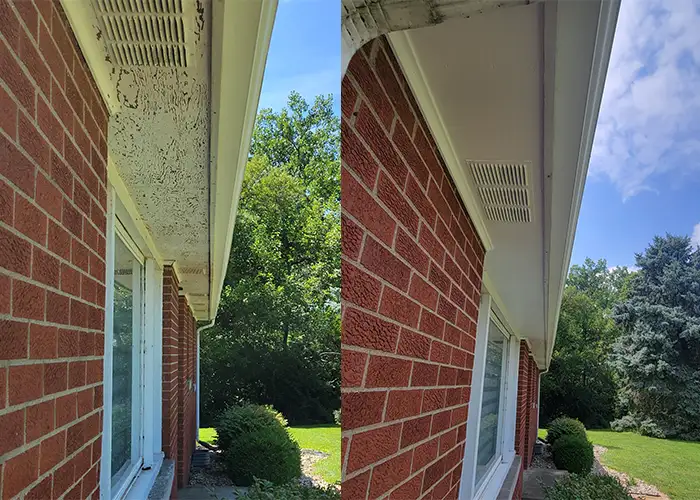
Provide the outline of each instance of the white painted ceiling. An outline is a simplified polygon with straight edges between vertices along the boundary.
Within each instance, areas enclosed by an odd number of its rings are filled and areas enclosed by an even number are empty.
[[[528,5],[490,11],[467,19],[450,20],[438,25],[407,32],[431,93],[457,156],[474,193],[478,193],[467,161],[527,164],[531,187],[531,221],[514,223],[485,220],[493,245],[485,260],[486,283],[510,326],[519,335],[528,337],[533,342],[542,342],[545,330],[543,187],[543,74],[541,5]]]
[[[120,106],[119,111],[110,117],[108,140],[110,161],[116,168],[154,241],[163,260],[176,262],[181,282],[197,315],[205,316],[208,312],[209,277],[210,269],[209,212],[210,60],[211,56],[210,41],[211,3],[187,0],[181,3],[164,4],[169,12],[177,11],[180,4],[185,6],[183,29],[188,48],[187,65],[166,67],[149,64],[134,66],[120,65],[107,44],[109,36],[102,36],[106,57],[112,66],[111,77]],[[154,19],[164,14],[155,12]],[[95,12],[99,20],[99,6]],[[95,0],[94,7],[102,4]]]

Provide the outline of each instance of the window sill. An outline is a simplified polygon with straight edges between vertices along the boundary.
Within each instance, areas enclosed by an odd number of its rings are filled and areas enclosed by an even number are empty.
[[[148,470],[141,470],[135,479],[124,497],[124,500],[142,500],[146,498],[151,498],[151,493],[155,492],[157,484],[160,484],[161,480],[167,480],[167,478],[163,478],[163,472],[170,472],[170,482],[168,487],[167,496],[153,498],[169,498],[170,490],[174,476],[174,464],[167,464],[172,461],[163,460],[163,453],[158,453],[153,455],[153,466]]]
[[[512,500],[516,485],[520,474],[521,462],[521,456],[516,455],[513,459],[509,469],[496,500]]]
[[[483,485],[474,497],[479,499],[490,500],[494,499],[501,500],[501,493],[506,486],[511,475],[509,472],[517,459],[518,468],[520,463],[520,458],[513,454],[505,457],[495,468],[488,479],[487,483]],[[517,473],[515,479],[517,483]],[[510,496],[505,498],[510,500]],[[512,484],[514,489],[515,483]]]

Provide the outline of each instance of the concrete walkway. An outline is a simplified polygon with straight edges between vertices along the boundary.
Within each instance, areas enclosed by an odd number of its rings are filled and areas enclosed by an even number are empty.
[[[201,485],[195,485],[180,489],[177,492],[177,496],[178,500],[209,500],[213,499],[220,500],[234,500],[240,497],[238,496],[245,492],[248,488],[236,487],[224,487],[220,486],[214,487],[209,487]]]
[[[543,500],[545,497],[543,488],[553,486],[556,481],[568,475],[567,471],[553,469],[535,468],[524,470],[523,479],[523,485],[522,500]]]

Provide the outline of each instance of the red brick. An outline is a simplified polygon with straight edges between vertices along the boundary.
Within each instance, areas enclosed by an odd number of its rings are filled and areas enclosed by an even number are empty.
[[[413,328],[417,327],[420,310],[420,305],[407,297],[389,287],[385,287],[383,292],[379,310],[379,313],[400,323]]]
[[[26,409],[26,438],[27,442],[33,441],[51,432],[54,428],[54,399],[31,406]]]
[[[419,220],[417,214],[406,200],[401,192],[384,172],[380,172],[377,190],[377,196],[389,209],[399,222],[400,222],[415,236],[417,233]]]
[[[356,224],[344,215],[341,218],[341,251],[342,255],[356,261],[360,253],[364,231]]]
[[[440,296],[438,304],[438,314],[447,321],[455,324],[456,318],[456,312],[457,310],[456,306],[443,296]]]
[[[34,116],[35,102],[35,87],[31,83],[25,72],[21,69],[14,56],[4,44],[0,44],[0,68],[2,68],[2,79],[11,92],[30,115]],[[1,32],[6,33],[11,26],[16,27],[15,21],[8,22],[10,18],[14,18],[14,13],[2,12]],[[13,29],[13,34],[18,37],[19,30]],[[0,2],[0,6],[6,6],[5,2]],[[16,48],[19,42],[13,44]]]
[[[441,432],[447,429],[450,425],[452,410],[446,410],[439,413],[433,415],[431,426],[431,435],[439,434]]]
[[[8,498],[13,497],[38,478],[39,454],[39,447],[36,446],[8,460],[3,467],[3,497]]]
[[[407,360],[385,356],[370,355],[365,384],[366,387],[404,387],[408,386],[411,370],[411,362]]]
[[[369,275],[360,269],[346,261],[341,262],[342,280],[341,293],[344,300],[369,310],[376,311],[378,307],[381,289],[381,283],[375,278]]]
[[[14,198],[15,194],[13,188],[8,185],[7,183],[0,179],[0,220],[10,226],[12,226],[14,222]]]
[[[445,321],[438,316],[428,311],[423,310],[421,316],[419,330],[437,339],[443,339],[445,327]]]
[[[0,440],[0,455],[4,455],[6,453],[15,449],[24,444],[24,418],[25,412],[23,409],[12,412],[0,416],[0,428],[3,436]]]
[[[59,427],[64,425],[76,419],[77,417],[77,393],[72,393],[56,399],[56,426]]]
[[[57,469],[54,475],[53,495],[57,498],[65,492],[68,488],[74,484],[75,477],[74,470],[74,462],[70,460]]]
[[[358,499],[366,497],[370,475],[370,471],[367,471],[359,475],[346,479],[342,483],[343,494],[349,499]]]
[[[57,464],[65,458],[66,431],[62,431],[48,438],[41,442],[40,475],[53,468]]]
[[[29,324],[10,320],[0,320],[0,359],[4,360],[15,359],[22,359],[27,357],[28,351],[28,338]]]
[[[457,436],[457,429],[453,429],[440,436],[439,447],[439,452],[441,455],[447,452],[451,449],[457,444],[456,440]]]
[[[432,261],[430,264],[430,269],[428,277],[429,281],[437,287],[443,294],[448,295],[451,286],[449,277]]]
[[[345,311],[342,327],[342,342],[348,345],[352,345],[389,352],[394,352],[398,338],[399,330],[398,326],[356,309],[348,308]]]
[[[413,451],[412,473],[420,469],[421,469],[434,460],[437,456],[439,445],[439,437],[436,437],[428,441],[417,446]]]
[[[48,93],[46,101],[43,97],[37,97],[37,120],[39,128],[46,136],[57,151],[63,152],[63,141],[64,131],[59,121],[53,113],[48,101]]]
[[[389,392],[386,409],[385,421],[389,421],[414,416],[420,413],[422,398],[422,390],[411,389],[413,390],[393,390]]]
[[[10,405],[18,404],[33,400],[42,396],[43,386],[42,365],[25,365],[21,366],[11,366],[9,369],[9,401]]]
[[[367,358],[367,354],[343,349],[342,352],[342,367],[341,371],[342,379],[341,384],[342,388],[357,387],[361,385],[363,377]]]
[[[433,464],[426,469],[423,485],[423,492],[429,490],[433,485],[437,483],[440,479],[445,474],[444,461],[439,460]]]
[[[62,195],[60,190],[41,172],[38,172],[36,180],[36,194],[35,199],[39,206],[48,212],[53,217],[57,220],[61,220],[62,200]]]
[[[394,112],[386,94],[383,91],[375,74],[362,54],[358,52],[354,57],[350,60],[347,73],[352,75],[357,83],[359,88],[361,88],[372,107],[379,116],[381,122],[387,130],[390,126],[394,116]]]
[[[49,146],[34,125],[22,114],[20,114],[18,123],[19,139],[19,143],[34,161],[42,168],[49,164]]]
[[[413,268],[415,270],[425,276],[429,275],[428,274],[429,257],[411,237],[401,228],[398,228],[395,249],[399,256],[403,257]]]
[[[423,394],[422,411],[424,413],[430,412],[434,411],[438,409],[444,408],[446,399],[446,389],[426,389]]]
[[[0,267],[26,276],[30,276],[31,258],[31,243],[19,237],[0,226]]]
[[[360,107],[355,125],[356,130],[369,147],[384,168],[399,186],[403,186],[405,182],[408,170],[398,154],[394,146],[389,139],[386,134],[378,125],[374,117],[367,106],[363,103]]]
[[[404,328],[402,328],[400,333],[399,342],[397,350],[397,354],[422,359],[429,359],[430,346],[431,340],[423,335]]]
[[[343,194],[342,210],[354,217],[381,241],[388,245],[391,245],[396,224],[394,220],[352,176],[346,169],[343,169],[341,175],[341,190]]]
[[[0,314],[10,314],[11,310],[11,278],[8,276],[0,274]]]
[[[86,381],[86,361],[75,361],[73,362],[69,362],[68,369],[68,376],[69,388],[73,388],[85,385]]]
[[[367,269],[398,288],[404,291],[408,289],[410,274],[410,270],[408,266],[395,257],[392,253],[373,238],[370,237],[366,240],[361,259],[361,263]]]
[[[438,297],[438,291],[429,284],[418,275],[414,273],[411,278],[409,293],[410,296],[425,306],[434,311],[437,305]]]
[[[88,327],[88,305],[76,299],[70,299],[70,324],[74,326],[86,328]]]
[[[402,427],[400,448],[404,448],[420,441],[428,437],[430,433],[430,429],[431,415],[425,415],[404,422]]]
[[[103,364],[102,360],[91,360],[87,361],[86,368],[86,383],[91,384],[103,381]]]
[[[0,88],[0,128],[13,139],[16,138],[17,118],[17,106],[7,92],[2,88]],[[2,14],[0,14],[0,18],[2,18]]]
[[[438,366],[433,364],[414,362],[411,380],[411,386],[416,387],[434,386],[437,382],[438,372]]]
[[[77,297],[81,295],[81,278],[82,276],[80,272],[69,265],[65,263],[61,263],[60,268],[61,283],[60,283],[62,291]]]
[[[32,284],[17,280],[13,280],[12,285],[12,294],[13,298],[12,311],[13,316],[20,318],[24,318],[42,320],[44,319],[45,305],[45,292],[43,288]]]
[[[45,500],[52,497],[53,485],[53,475],[48,475],[41,481],[37,484],[29,491],[25,497],[26,500]],[[22,3],[28,3],[27,1]]]
[[[370,497],[375,498],[389,490],[395,485],[400,483],[409,476],[411,467],[412,451],[411,449],[375,467],[372,474],[370,489]]]
[[[33,247],[32,251],[33,253],[32,276],[33,279],[54,288],[58,288],[59,284],[59,280],[60,268],[58,259],[54,257],[37,247]]]
[[[7,140],[4,136],[0,135],[0,173],[31,198],[34,194],[36,169],[29,159],[23,153],[18,150],[14,144]]]
[[[30,358],[35,359],[49,359],[56,358],[57,354],[57,328],[53,326],[47,326],[35,324],[32,324],[30,328]]]
[[[360,179],[370,190],[374,189],[379,168],[377,163],[370,153],[368,149],[364,146],[355,132],[345,121],[341,125],[341,154],[342,162],[357,175]]]
[[[419,243],[423,249],[427,251],[428,253],[436,262],[441,263],[443,260],[445,252],[443,245],[441,243],[433,233],[431,229],[426,226],[425,224],[421,223],[419,234]]]
[[[38,207],[28,200],[21,196],[15,196],[15,228],[20,232],[42,245],[46,245],[47,231],[47,217]]]
[[[72,234],[78,238],[82,238],[82,226],[83,216],[72,205],[68,200],[64,198],[63,203],[62,221],[64,225]]]
[[[70,169],[62,159],[57,156],[55,152],[51,151],[50,166],[50,176],[51,178],[68,198],[72,198],[73,192],[74,176]]]
[[[347,473],[352,472],[389,456],[397,451],[402,425],[396,424],[364,432],[353,435],[350,445],[349,455],[347,465]]]
[[[46,320],[50,322],[68,325],[70,321],[69,310],[70,312],[70,300],[67,296],[61,295],[49,290],[47,293],[47,297]]]
[[[357,92],[348,78],[343,78],[341,85],[341,103],[342,115],[349,119],[352,116],[357,98]],[[343,133],[340,135],[344,135],[344,131]]]
[[[343,414],[348,416],[343,421],[343,429],[348,430],[370,425],[381,422],[387,391],[374,391],[372,392],[347,392],[342,395],[341,401]]]
[[[67,389],[67,363],[62,362],[56,363],[44,364],[44,388],[45,394],[51,394],[62,391]]]
[[[390,500],[404,500],[408,499],[419,498],[421,491],[421,487],[423,479],[423,474],[421,473],[412,478],[393,491],[390,496]]]
[[[414,115],[390,64],[384,52],[380,48],[377,52],[375,64],[377,74],[385,90],[397,113],[407,129],[412,130],[415,119]]]
[[[430,360],[439,363],[449,363],[451,355],[451,347],[447,344],[437,341],[433,341],[432,346],[431,344]]]
[[[71,245],[71,236],[66,230],[52,220],[49,220],[48,237],[48,249],[62,258],[67,260],[70,259]]]

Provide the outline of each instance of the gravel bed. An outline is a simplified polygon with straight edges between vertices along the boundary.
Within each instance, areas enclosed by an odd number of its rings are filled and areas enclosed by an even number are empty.
[[[607,467],[600,463],[600,458],[607,448],[598,445],[594,445],[594,453],[595,457],[594,468],[594,473],[608,474],[614,477],[624,486],[628,487],[631,495],[638,500],[671,500],[667,495],[659,491],[656,487],[638,479],[630,480],[630,476],[626,474]],[[601,470],[596,472],[596,464]]]

